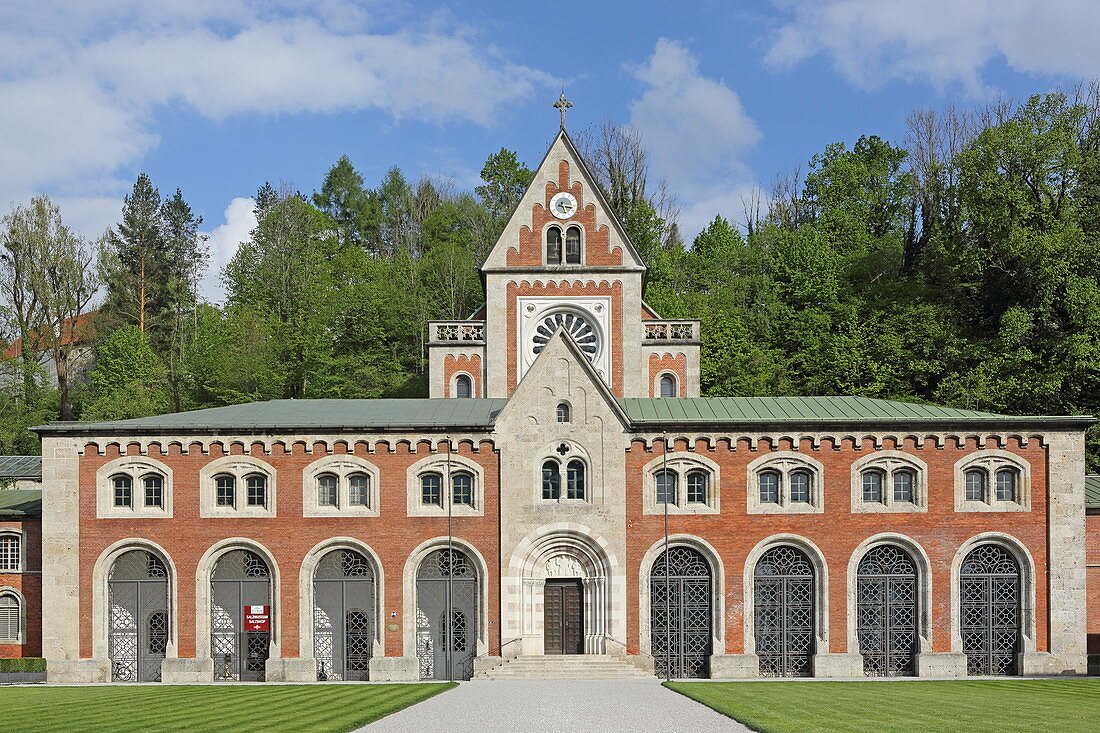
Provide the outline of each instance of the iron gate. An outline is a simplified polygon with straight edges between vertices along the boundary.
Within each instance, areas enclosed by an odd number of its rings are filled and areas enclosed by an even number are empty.
[[[892,545],[881,545],[870,550],[859,563],[857,574],[857,633],[865,674],[869,676],[899,676],[915,674],[915,663],[917,647],[917,573],[915,564],[909,554],[900,548]]]
[[[270,631],[244,631],[243,617],[245,605],[271,605],[270,574],[267,563],[256,553],[246,550],[232,550],[218,560],[211,578],[211,651],[214,663],[214,679],[220,681],[236,680],[247,681],[263,681],[266,661],[269,655]]]
[[[967,657],[968,675],[1009,675],[1017,673],[1017,656],[1020,650],[1020,575],[1018,563],[1006,549],[997,545],[988,544],[977,547],[966,556],[961,567],[960,587],[960,620],[963,650]]]
[[[758,562],[754,572],[754,617],[756,650],[762,676],[775,677],[810,676],[812,669],[812,656],[814,652],[814,582],[813,569],[806,555],[796,547],[779,546],[766,551]]]
[[[680,678],[708,677],[712,641],[711,572],[709,565],[699,551],[686,547],[673,547],[659,557],[652,566],[650,587],[651,645],[656,674],[663,677]]]
[[[374,639],[374,577],[370,564],[362,554],[351,550],[334,550],[323,556],[314,574],[314,655],[318,663],[318,680],[367,680]]]
[[[111,568],[108,581],[108,652],[111,662],[112,681],[161,681],[161,663],[165,657],[168,638],[168,574],[164,563],[156,556],[144,550],[131,550],[117,558]]]
[[[476,653],[478,594],[476,571],[466,555],[456,550],[437,550],[428,555],[419,567],[417,575],[417,651],[421,679],[468,679],[472,676],[474,660]]]

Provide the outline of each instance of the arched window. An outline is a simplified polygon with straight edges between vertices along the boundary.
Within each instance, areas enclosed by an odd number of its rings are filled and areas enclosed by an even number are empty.
[[[558,423],[569,423],[571,420],[571,413],[570,406],[566,403],[560,403],[556,409],[556,419]]]
[[[349,504],[353,506],[369,506],[369,499],[370,477],[366,474],[358,473],[352,475],[348,478],[349,484]]]
[[[775,471],[764,471],[759,474],[759,495],[761,503],[770,504],[779,504],[780,474]]]
[[[235,484],[236,480],[234,476],[226,474],[222,474],[215,477],[216,497],[216,505],[232,507],[235,506]]]
[[[808,676],[812,673],[812,658],[815,651],[814,616],[815,607],[814,570],[806,554],[793,546],[778,546],[770,549],[762,555],[754,570],[754,613],[756,652],[759,658],[760,675],[766,677],[785,677]]]
[[[964,559],[960,569],[959,613],[963,651],[967,657],[967,673],[971,675],[1018,674],[1017,662],[1021,649],[1021,579],[1020,566],[1008,550],[998,545],[983,544],[970,551]]]
[[[267,477],[261,474],[253,474],[246,477],[247,497],[247,506],[253,506],[266,507],[267,503]]]
[[[459,472],[452,475],[452,500],[454,504],[469,506],[473,507],[473,475],[463,472]]]
[[[671,375],[666,374],[661,377],[659,381],[659,393],[661,398],[674,398],[678,396],[676,382],[675,378]]]
[[[19,598],[13,594],[7,593],[0,595],[0,640],[11,643],[20,643],[21,635],[21,610]]]
[[[552,460],[546,460],[542,467],[542,498],[549,500],[558,500],[560,497],[560,476],[558,463]]]
[[[791,473],[789,478],[790,490],[790,501],[793,503],[807,503],[810,501],[811,475],[807,470],[796,470]]]
[[[583,462],[579,460],[571,460],[567,466],[567,499],[585,499],[585,466]]]
[[[271,573],[266,560],[251,550],[240,549],[227,552],[218,559],[210,578],[211,620],[211,636],[210,643],[214,664],[214,680],[219,681],[258,681],[264,678],[266,662],[270,647],[270,631],[255,631],[246,627],[244,615],[246,606],[272,606]],[[278,618],[277,609],[272,608],[274,618]]]
[[[442,506],[442,494],[441,490],[442,482],[442,478],[440,474],[432,472],[421,474],[420,480],[421,488],[421,504],[428,505]]]
[[[317,660],[318,680],[367,680],[375,631],[375,610],[374,572],[366,557],[360,553],[349,549],[332,550],[321,558],[314,573],[314,614],[314,656]]]
[[[562,239],[561,230],[556,227],[552,227],[547,230],[546,237],[546,264],[561,264],[562,260]]]
[[[565,260],[567,264],[581,264],[581,247],[580,243],[581,237],[580,229],[575,226],[571,226],[566,230],[565,243]]]
[[[914,499],[914,487],[916,480],[916,475],[914,471],[910,469],[902,469],[894,472],[892,477],[893,485],[893,500],[897,502],[913,503]]]
[[[966,500],[971,501],[986,501],[986,491],[987,475],[985,471],[980,469],[970,469],[965,474],[965,492]]]
[[[866,503],[882,503],[883,499],[883,473],[876,470],[867,470],[862,475],[862,489],[863,501]]]
[[[338,488],[337,477],[332,474],[323,474],[318,477],[318,505],[334,507],[338,505]]]
[[[917,567],[911,556],[901,548],[891,545],[881,545],[871,549],[860,561],[857,571],[857,636],[866,676],[910,675],[915,673],[916,654],[919,649],[917,631],[918,607]]]
[[[22,557],[21,550],[21,535],[14,532],[8,532],[0,535],[0,571],[18,572],[22,569],[21,564]]]
[[[470,377],[464,374],[461,374],[456,379],[456,398],[472,398],[472,385]]]
[[[708,479],[707,474],[703,471],[691,471],[687,477],[687,501],[690,503],[707,503],[707,489]]]
[[[133,501],[132,480],[130,476],[120,474],[112,477],[113,495],[113,503],[115,507],[122,507],[133,508]]]
[[[999,501],[1017,501],[1017,495],[1016,489],[1019,472],[1015,469],[1002,469],[997,471],[995,479],[996,483],[996,499]]]
[[[656,474],[656,502],[659,504],[669,503],[670,504],[676,504],[677,498],[677,475],[671,471],[661,471]]]
[[[108,578],[108,599],[107,632],[112,681],[131,681],[138,682],[159,681],[169,635],[169,582],[167,566],[161,558],[149,551],[136,549],[122,553],[112,564]]]
[[[157,474],[148,474],[143,478],[144,490],[144,502],[146,507],[154,507],[163,508],[164,504],[163,483],[163,478]]]

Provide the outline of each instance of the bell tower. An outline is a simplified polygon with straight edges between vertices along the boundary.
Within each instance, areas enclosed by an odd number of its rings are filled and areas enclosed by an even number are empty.
[[[468,394],[475,397],[509,397],[557,329],[564,329],[616,397],[654,397],[662,378],[675,380],[675,396],[698,396],[699,321],[663,321],[641,301],[646,267],[623,226],[608,203],[566,130],[566,112],[573,104],[562,94],[553,106],[560,112],[560,126],[528,187],[481,268],[487,299],[475,322],[434,322],[429,326],[431,397],[454,397]]]

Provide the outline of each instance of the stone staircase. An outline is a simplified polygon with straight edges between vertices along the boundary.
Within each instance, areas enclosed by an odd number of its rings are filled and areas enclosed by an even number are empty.
[[[474,680],[545,679],[606,679],[647,678],[652,679],[654,675],[639,668],[630,662],[619,657],[604,655],[547,655],[543,656],[522,656],[506,660],[501,664],[474,675]]]

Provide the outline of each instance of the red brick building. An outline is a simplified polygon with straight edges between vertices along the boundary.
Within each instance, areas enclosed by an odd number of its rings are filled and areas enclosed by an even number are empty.
[[[413,679],[503,675],[554,654],[680,677],[1056,674],[1085,671],[1086,599],[1084,432],[1090,418],[1012,416],[861,398],[699,398],[699,321],[663,319],[642,300],[646,267],[562,129],[482,268],[487,301],[473,320],[430,324],[430,399],[273,401],[107,423],[57,423],[39,428],[43,441],[43,647],[51,680]]]

